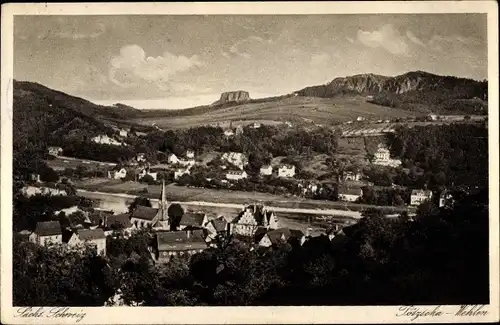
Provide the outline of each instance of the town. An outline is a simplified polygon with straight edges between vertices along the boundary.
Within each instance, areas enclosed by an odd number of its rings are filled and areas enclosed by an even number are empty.
[[[333,57],[330,38],[320,47],[316,23],[327,29],[333,26],[309,17],[270,20],[249,16],[245,21],[197,16],[178,18],[177,25],[155,16],[112,23],[117,17],[84,25],[106,26],[107,42],[98,31],[83,40],[79,34],[54,41],[53,30],[67,30],[61,19],[45,18],[57,27],[30,17],[21,26],[39,35],[32,25],[48,31],[50,36],[15,38],[25,58],[17,63],[13,83],[12,154],[12,302],[17,306],[278,306],[484,304],[489,303],[489,206],[490,166],[487,74],[459,60],[452,65],[474,70],[469,74],[447,69],[449,62],[434,53],[425,73],[417,60],[433,42],[414,42],[416,37],[402,26],[400,48],[374,45],[379,35],[395,37],[401,34],[383,19],[380,26],[351,27],[339,43],[351,52]],[[66,62],[83,81],[77,82],[63,73],[67,65],[48,70],[41,58],[47,56],[54,62]],[[252,35],[240,24],[251,24],[253,29],[277,29],[271,38]],[[301,51],[284,41],[293,34]],[[401,56],[402,64],[395,69],[387,65],[401,62],[385,55]],[[125,38],[137,23],[137,39]],[[212,24],[220,26],[224,32],[206,32]],[[233,32],[246,35],[223,44],[221,38],[234,39]],[[477,23],[470,22],[456,32],[466,32]],[[152,41],[169,31],[169,41]],[[298,23],[283,29],[278,26],[289,22]],[[432,31],[426,37],[439,42]],[[453,50],[458,57],[467,49]],[[348,26],[349,19],[334,26]],[[381,58],[375,65],[368,61]]]

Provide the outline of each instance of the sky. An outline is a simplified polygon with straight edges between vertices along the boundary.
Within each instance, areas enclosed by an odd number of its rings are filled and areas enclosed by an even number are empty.
[[[308,86],[327,83],[335,78],[364,73],[371,73],[392,76],[418,70],[444,75],[451,75],[481,80],[487,78],[487,31],[485,14],[424,14],[376,15],[300,15],[236,16],[232,15],[148,16],[16,16],[14,23],[14,79],[41,83],[45,86],[100,103],[109,104],[120,102],[140,108],[166,108],[175,109],[207,104],[217,100],[223,91],[246,90],[254,98],[287,94]]]

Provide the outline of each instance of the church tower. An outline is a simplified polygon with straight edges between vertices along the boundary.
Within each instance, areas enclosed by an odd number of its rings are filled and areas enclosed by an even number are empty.
[[[166,191],[165,182],[163,178],[162,183],[161,197],[160,199],[158,213],[158,222],[159,226],[163,229],[169,229],[168,210],[168,204],[166,196]]]

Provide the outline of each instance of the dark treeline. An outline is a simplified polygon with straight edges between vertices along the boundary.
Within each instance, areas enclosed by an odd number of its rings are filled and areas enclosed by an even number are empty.
[[[452,125],[430,126],[409,128],[399,128],[392,139],[391,154],[396,157],[401,157],[405,166],[411,169],[420,169],[424,171],[423,177],[428,183],[453,185],[485,185],[488,181],[488,131],[485,124],[478,125],[474,124],[450,124]],[[410,175],[406,179],[400,179],[400,184],[411,182],[412,172],[416,178],[418,173],[410,169]]]
[[[87,253],[82,255],[68,254],[56,249],[52,250],[16,240],[14,244],[13,296],[15,306],[39,305],[94,306],[101,305],[117,292],[121,292],[124,303],[132,305],[159,306],[212,305],[216,306],[257,305],[344,305],[427,304],[485,304],[489,303],[488,266],[488,219],[487,196],[481,193],[467,197],[450,210],[433,208],[421,211],[413,222],[403,216],[398,219],[388,219],[371,211],[357,224],[344,229],[345,236],[339,235],[330,242],[326,237],[318,237],[307,242],[302,247],[295,242],[284,243],[268,248],[249,249],[249,242],[220,237],[217,246],[193,256],[190,262],[178,259],[163,267],[153,264],[147,247],[154,238],[148,231],[138,232],[130,238],[108,237],[108,256],[103,258]]]

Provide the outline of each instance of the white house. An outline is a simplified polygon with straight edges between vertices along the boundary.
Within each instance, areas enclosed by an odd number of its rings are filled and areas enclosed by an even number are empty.
[[[355,188],[351,187],[339,186],[338,191],[338,199],[342,201],[353,202],[357,201],[362,195],[362,189],[357,187]]]
[[[109,137],[106,135],[98,135],[100,136],[93,137],[91,140],[96,143],[101,144],[113,145],[118,146],[126,145],[114,139]]]
[[[302,243],[305,236],[303,232],[299,230],[292,229],[286,228],[281,228],[277,229],[271,230],[265,234],[259,242],[259,246],[264,247],[269,247],[273,245],[289,241],[290,239],[294,238],[300,243]]]
[[[193,159],[189,159],[189,158],[187,159],[180,159],[179,158],[178,163],[183,166],[188,166],[190,167],[195,165],[195,160]]]
[[[234,134],[233,130],[229,129],[228,129],[224,131],[224,135],[227,137],[231,137],[235,135]]]
[[[190,170],[187,168],[183,168],[185,169],[179,169],[175,170],[174,175],[174,179],[178,179],[184,175],[188,175],[190,174]]]
[[[445,207],[453,206],[454,203],[453,196],[449,191],[445,190],[440,194],[439,201],[439,206],[440,208]]]
[[[244,171],[230,171],[226,174],[226,178],[229,180],[239,180],[244,179],[248,177],[247,173]]]
[[[231,222],[230,232],[236,234],[247,236],[252,236],[256,233],[259,228],[264,229],[279,229],[279,222],[277,217],[274,212],[269,210],[264,206],[251,205],[242,210],[235,219],[234,218]]]
[[[364,117],[358,116],[356,120],[359,121],[363,121],[366,119]]]
[[[99,228],[95,229],[83,229],[78,231],[78,238],[81,244],[93,246],[96,249],[98,254],[102,255],[106,255],[106,237],[103,228]]]
[[[57,147],[51,146],[52,147],[48,147],[48,154],[52,155],[53,156],[58,156],[62,154],[63,153],[63,149],[61,147]]]
[[[243,169],[248,163],[248,159],[247,158],[243,153],[234,152],[230,152],[228,153],[224,153],[221,159],[228,162],[233,165],[239,168],[239,169]]]
[[[295,176],[295,166],[291,165],[281,165],[278,169],[278,176],[281,177],[289,178]]]
[[[193,159],[194,159],[195,155],[194,151],[192,150],[187,150],[185,154],[186,158]]]
[[[175,164],[179,163],[179,159],[178,158],[175,154],[172,153],[168,155],[167,159],[167,163],[171,164]]]
[[[255,122],[249,127],[256,129],[261,127],[261,124],[259,122]]]
[[[359,172],[348,171],[344,173],[344,180],[347,181],[360,181],[362,176]]]
[[[272,175],[272,170],[273,170],[271,165],[265,165],[260,168],[260,174],[263,175]]]
[[[397,167],[401,165],[401,161],[398,159],[391,159],[390,156],[390,151],[382,145],[379,145],[377,150],[374,155],[375,158],[373,162],[375,164],[385,166]]]
[[[30,197],[38,194],[43,195],[64,196],[68,195],[67,194],[66,190],[62,190],[57,188],[44,187],[30,186],[26,186],[21,189],[21,191],[25,196]]]
[[[432,191],[428,190],[416,189],[417,190],[412,190],[410,198],[410,205],[416,206],[419,205],[425,201],[427,201],[431,200],[433,194]]]
[[[119,134],[121,137],[128,137],[128,131],[124,129],[120,129]]]
[[[62,244],[62,230],[60,225],[58,221],[49,221],[45,222],[38,222],[35,230],[29,237],[29,241],[42,246],[46,246],[52,244]]]
[[[138,153],[136,157],[137,162],[145,162],[146,160],[145,153]]]
[[[124,168],[120,168],[120,169],[109,171],[108,172],[108,178],[116,179],[120,179],[125,178],[127,174],[127,170]]]

